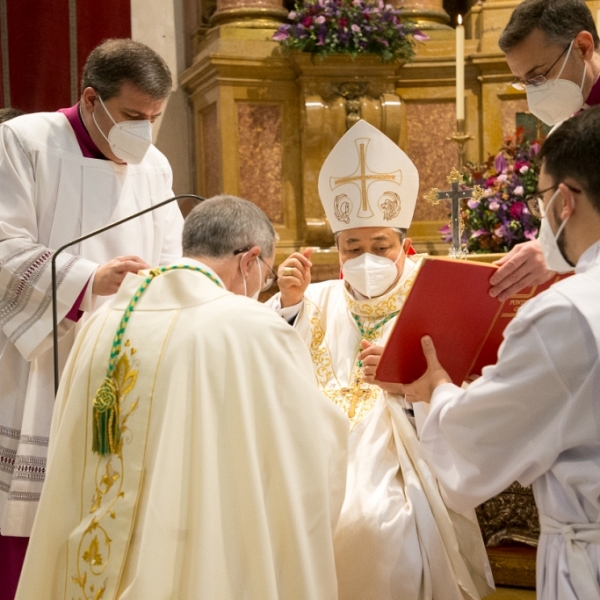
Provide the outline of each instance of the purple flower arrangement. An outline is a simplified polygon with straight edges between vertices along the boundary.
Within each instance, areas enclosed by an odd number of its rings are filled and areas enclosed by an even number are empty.
[[[536,191],[540,167],[537,158],[541,145],[539,141],[530,142],[524,138],[522,128],[518,128],[515,137],[507,138],[503,147],[496,156],[490,156],[484,165],[466,164],[464,175],[464,183],[470,187],[478,184],[485,192],[480,200],[470,199],[463,203],[462,210],[463,229],[462,241],[471,253],[486,253],[507,252],[517,244],[535,239],[541,222],[528,211],[525,198]],[[448,225],[440,230],[446,241],[451,241],[451,233]]]
[[[410,61],[414,55],[414,41],[425,41],[429,37],[415,28],[414,23],[401,17],[402,9],[396,8],[379,0],[317,0],[296,4],[295,10],[289,13],[288,17],[291,23],[282,25],[273,36],[273,40],[280,42],[284,49],[308,52],[323,57],[334,54],[348,54],[353,57],[362,54],[373,54],[378,56],[385,62],[397,60]]]

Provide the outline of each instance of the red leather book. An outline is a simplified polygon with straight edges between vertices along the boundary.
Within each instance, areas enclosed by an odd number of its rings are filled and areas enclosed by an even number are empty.
[[[503,332],[522,304],[532,297],[547,289],[564,276],[558,276],[544,284],[528,288],[500,303],[497,299],[489,296],[490,277],[497,268],[490,264],[438,257],[424,259],[411,290],[397,319],[377,369],[377,380],[398,383],[411,383],[423,375],[426,369],[426,361],[422,351],[420,339],[425,335],[431,336],[440,362],[456,385],[460,385],[470,374],[481,374],[482,367],[496,363],[498,349],[503,340]]]

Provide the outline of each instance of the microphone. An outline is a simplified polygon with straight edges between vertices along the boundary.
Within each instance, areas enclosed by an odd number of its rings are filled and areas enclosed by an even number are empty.
[[[185,198],[191,198],[201,202],[205,201],[205,198],[194,194],[185,194],[172,197],[148,208],[102,227],[75,239],[60,247],[55,251],[51,260],[51,268],[52,314],[53,336],[54,387],[55,397],[58,390],[59,382],[58,341],[57,293],[56,278],[56,260],[59,254],[69,247],[99,234],[140,216],[164,206],[174,201]]]

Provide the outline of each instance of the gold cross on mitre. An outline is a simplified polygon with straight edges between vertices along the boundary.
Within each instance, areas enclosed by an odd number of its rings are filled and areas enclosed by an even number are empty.
[[[362,388],[363,384],[362,377],[356,377],[351,387],[347,387],[340,389],[340,392],[345,398],[350,399],[350,406],[347,413],[350,419],[354,418],[356,412],[356,408],[359,402],[367,400],[371,393],[370,387]]]
[[[360,189],[361,199],[358,216],[362,218],[368,218],[373,216],[373,212],[369,203],[368,194],[368,190],[369,182],[378,181],[390,181],[400,185],[402,181],[402,171],[398,170],[391,173],[378,173],[369,168],[367,162],[367,154],[370,138],[358,138],[354,141],[357,148],[359,156],[359,165],[356,171],[352,175],[341,177],[330,177],[330,182],[331,190],[335,190],[339,186],[350,183],[357,185]]]
[[[447,199],[451,199],[451,207],[452,245],[449,251],[449,255],[454,258],[465,258],[468,252],[462,248],[461,239],[462,232],[460,214],[460,201],[467,198],[472,198],[479,201],[483,196],[483,189],[477,185],[470,188],[458,189],[463,181],[463,176],[454,167],[446,180],[451,184],[452,190],[440,191],[436,188],[433,188],[423,197],[434,205],[436,205],[442,200]]]

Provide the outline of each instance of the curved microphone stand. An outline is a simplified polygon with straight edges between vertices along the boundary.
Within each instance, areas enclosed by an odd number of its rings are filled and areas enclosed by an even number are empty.
[[[168,199],[134,214],[102,227],[83,236],[79,237],[60,247],[54,253],[51,261],[52,289],[52,312],[53,334],[54,372],[54,387],[55,397],[58,390],[59,380],[58,351],[58,329],[57,306],[56,265],[56,259],[60,253],[71,246],[101,233],[126,222],[159,208],[174,201],[185,198],[192,198],[200,202],[206,199],[202,197],[194,194],[183,194]]]

